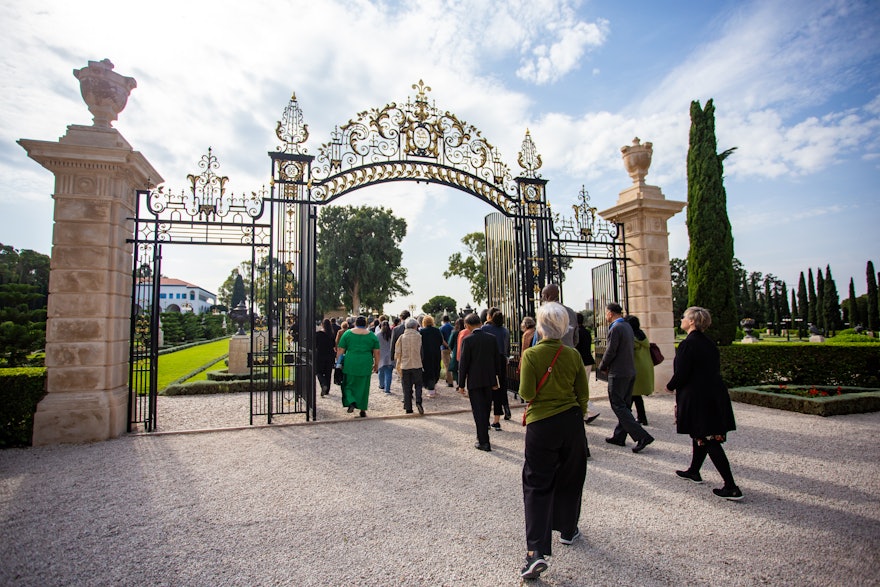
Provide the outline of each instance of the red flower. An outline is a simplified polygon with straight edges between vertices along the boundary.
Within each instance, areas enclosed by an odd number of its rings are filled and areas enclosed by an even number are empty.
[[[814,396],[818,395],[819,391],[814,388],[811,388],[808,393],[809,393],[810,396]]]

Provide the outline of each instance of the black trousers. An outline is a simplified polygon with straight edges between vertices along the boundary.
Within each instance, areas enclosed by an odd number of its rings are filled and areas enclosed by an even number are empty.
[[[403,369],[401,372],[401,382],[404,394],[404,409],[408,412],[413,411],[413,392],[415,389],[415,400],[418,405],[422,405],[423,373],[422,369],[418,368],[416,369]]]
[[[522,480],[525,517],[527,550],[536,551],[548,556],[552,554],[552,531],[556,530],[571,536],[578,524],[587,465],[587,447],[583,417],[580,408],[573,408],[560,414],[528,424],[525,437],[525,460],[522,473]]]
[[[480,387],[467,389],[471,405],[476,428],[478,442],[481,444],[490,444],[489,435],[489,422],[492,394],[492,387]]]
[[[494,415],[498,416],[502,415],[509,416],[510,412],[507,385],[507,379],[506,372],[503,372],[500,378],[500,384],[499,389],[492,391],[492,410]]]

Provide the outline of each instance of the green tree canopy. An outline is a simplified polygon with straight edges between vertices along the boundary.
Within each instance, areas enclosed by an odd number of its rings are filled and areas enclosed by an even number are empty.
[[[470,283],[470,291],[474,302],[479,304],[487,300],[488,295],[486,249],[485,233],[481,232],[472,232],[462,237],[461,241],[464,245],[466,250],[465,255],[459,252],[455,253],[449,257],[447,270],[442,274],[446,279],[454,276],[463,278]]]
[[[400,244],[406,233],[407,228],[405,219],[396,217],[383,207],[361,206],[333,207],[323,208],[318,218],[317,305],[318,312],[322,313],[336,308],[342,304],[356,314],[366,309],[379,311],[396,296],[409,294],[406,269],[401,266],[403,256]]]
[[[687,222],[690,244],[688,256],[688,284],[689,306],[703,306],[712,312],[713,320],[706,334],[722,345],[730,344],[734,339],[738,322],[734,286],[733,256],[734,250],[731,228],[726,208],[726,193],[723,183],[723,160],[732,153],[733,149],[718,154],[715,134],[714,105],[710,98],[704,110],[696,100],[690,104],[691,123],[689,148],[687,162],[688,190]]]
[[[456,313],[457,307],[456,300],[448,296],[438,295],[429,299],[422,307],[422,311],[427,314],[434,316],[441,314],[446,311],[451,312],[450,316]]]

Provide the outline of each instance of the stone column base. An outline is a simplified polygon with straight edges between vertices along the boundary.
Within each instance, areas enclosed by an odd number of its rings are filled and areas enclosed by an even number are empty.
[[[32,445],[37,446],[64,443],[76,443],[100,441],[119,436],[126,431],[128,422],[128,391],[125,387],[115,390],[80,392],[48,393],[38,405],[34,418]]]
[[[229,345],[228,374],[250,374],[250,369],[248,366],[248,354],[250,350],[250,335],[235,335],[230,340]]]

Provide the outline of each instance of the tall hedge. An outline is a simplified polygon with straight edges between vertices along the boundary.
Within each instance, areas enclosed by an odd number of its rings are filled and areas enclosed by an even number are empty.
[[[714,106],[710,98],[703,110],[698,101],[693,101],[690,108],[691,120],[689,151],[687,161],[688,190],[687,223],[690,245],[688,256],[688,302],[690,306],[703,306],[712,312],[712,325],[705,333],[722,345],[729,345],[735,337],[738,321],[735,297],[733,259],[734,250],[732,232],[726,208],[726,192],[723,185],[723,160],[731,153],[732,149],[718,155],[715,133]]]
[[[880,344],[838,344],[774,343],[764,344],[733,345],[720,348],[722,377],[730,387],[766,384],[833,385],[880,388]]]
[[[0,369],[0,448],[27,446],[31,444],[33,432],[33,417],[38,403],[45,395],[46,369],[41,368],[18,368]]]

